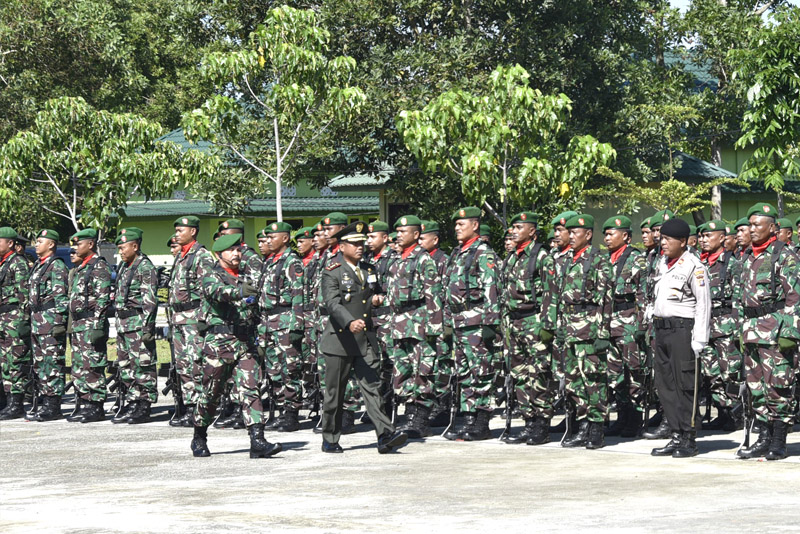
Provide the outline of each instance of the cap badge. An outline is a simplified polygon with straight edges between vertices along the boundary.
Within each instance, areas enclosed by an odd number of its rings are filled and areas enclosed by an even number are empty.
[[[524,221],[527,219],[527,215],[524,213],[523,212],[520,216],[520,219]]]

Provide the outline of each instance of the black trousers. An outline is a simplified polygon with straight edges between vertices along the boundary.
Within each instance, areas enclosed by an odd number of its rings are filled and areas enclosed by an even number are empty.
[[[697,399],[698,381],[700,376],[699,367],[700,363],[691,348],[692,322],[678,319],[665,319],[666,325],[655,325],[655,345],[654,362],[655,384],[663,410],[673,432],[696,430],[695,423],[698,410]]]

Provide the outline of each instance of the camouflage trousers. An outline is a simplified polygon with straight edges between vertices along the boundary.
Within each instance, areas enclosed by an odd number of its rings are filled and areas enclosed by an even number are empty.
[[[204,343],[204,335],[199,332],[197,325],[190,325],[182,324],[173,326],[173,348],[175,356],[176,371],[180,379],[184,402],[188,405],[193,405],[197,403],[202,382],[203,376],[202,356],[201,355]]]
[[[306,323],[301,350],[301,354],[303,370],[302,375],[302,385],[305,397],[321,394],[320,383],[317,374],[316,347],[316,331],[311,324]]]
[[[146,400],[152,403],[157,402],[157,361],[155,353],[155,341],[149,344],[142,341],[140,332],[117,332],[117,363],[119,367],[121,381],[127,391],[127,402]]]
[[[360,408],[362,403],[359,389],[357,379],[352,369],[345,389],[343,405],[345,411],[357,412]],[[320,380],[320,384],[325,384],[325,359],[317,346],[316,356]],[[329,320],[329,316],[321,316],[317,326],[317,340],[325,328]]]
[[[261,380],[262,370],[257,358],[247,351],[247,343],[229,334],[206,334],[201,353],[203,370],[200,390],[197,399],[195,413],[195,426],[209,426],[213,421],[220,403],[227,381],[232,377],[241,401],[243,418],[247,427],[263,422],[263,407],[258,387]]]
[[[610,341],[612,346],[607,355],[607,367],[608,385],[613,391],[613,395],[617,402],[618,406],[630,405],[638,411],[643,412],[646,392],[645,383],[647,369],[644,360],[645,356],[641,351],[633,332],[627,332],[623,335],[611,337]]]
[[[388,322],[381,322],[374,318],[376,329],[378,344],[380,351],[381,378],[380,393],[385,399],[394,389],[394,370],[395,354],[394,341],[391,336],[391,328]]]
[[[106,375],[107,357],[106,350],[107,337],[103,337],[99,342],[92,343],[90,339],[91,330],[70,333],[71,358],[72,358],[71,374],[77,397],[85,401],[98,402],[105,402],[107,395],[107,380]]]
[[[292,344],[290,330],[273,330],[266,333],[264,375],[269,381],[269,386],[273,388],[273,397],[279,405],[287,409],[300,410],[302,406],[302,390],[303,364],[300,340]]]
[[[744,361],[747,385],[752,397],[752,405],[758,419],[763,422],[779,420],[789,424],[793,424],[793,410],[792,387],[795,377],[793,367],[793,355],[781,353],[775,345],[762,345],[746,343],[745,348]]]
[[[454,373],[455,366],[453,356],[452,340],[445,341],[443,338],[438,338],[436,345],[436,357],[434,369],[434,378],[432,386],[436,398],[439,399],[446,395],[449,390],[450,382],[451,378]]]
[[[589,422],[605,422],[607,406],[607,373],[606,354],[596,354],[592,343],[579,343],[569,343],[565,355],[565,368],[566,390],[567,397],[575,407],[578,419],[586,418]]]
[[[31,363],[31,353],[28,343],[17,335],[17,329],[6,323],[0,323],[0,367],[2,371],[2,380],[4,392],[12,394],[20,394],[24,392],[26,377],[26,369]]]
[[[31,336],[34,369],[40,392],[45,396],[63,396],[65,387],[65,368],[66,334],[52,335],[52,333],[45,335],[36,335]],[[39,330],[34,327],[34,331]]]
[[[711,338],[701,354],[702,370],[704,376],[709,381],[712,398],[715,404],[719,407],[732,408],[737,400],[737,396],[728,391],[728,384],[739,382],[741,374],[742,356],[733,337]]]
[[[394,340],[393,354],[394,358],[394,368],[392,382],[394,393],[404,402],[411,402],[425,406],[432,409],[436,400],[433,387],[436,358],[435,348],[426,340],[404,339]]]
[[[507,337],[507,344],[509,363],[514,394],[519,412],[526,419],[537,417],[550,420],[553,416],[555,391],[552,387],[553,376],[551,364],[550,347],[539,339],[528,329],[512,326],[509,330]]]
[[[465,412],[474,412],[478,409],[485,410],[491,410],[492,390],[496,375],[494,349],[493,345],[485,343],[482,337],[482,330],[480,326],[459,329],[454,329],[453,341],[455,356],[455,366],[458,376],[461,389],[460,402],[460,409]]]

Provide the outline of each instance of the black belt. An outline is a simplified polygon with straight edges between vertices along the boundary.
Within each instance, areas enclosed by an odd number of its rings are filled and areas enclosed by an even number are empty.
[[[11,303],[13,304],[8,304],[0,306],[0,314],[9,312],[20,308],[20,307],[19,303]]]
[[[541,310],[537,307],[532,309],[526,310],[520,310],[510,311],[508,314],[510,319],[517,320],[529,317],[538,314]]]
[[[264,310],[267,315],[273,315],[287,312],[292,310],[292,306],[288,305],[284,305],[280,306],[275,306],[269,309]]]
[[[94,317],[94,312],[91,310],[85,310],[80,312],[72,314],[72,319],[76,321]]]
[[[241,340],[246,340],[249,336],[249,331],[250,329],[246,326],[236,326],[232,327],[228,325],[216,325],[209,327],[206,331],[206,333],[217,334],[226,334],[233,335]]]
[[[193,310],[200,307],[202,300],[193,300],[191,301],[183,302],[179,302],[173,305],[172,306],[172,310],[176,312],[183,312]]]
[[[635,302],[620,302],[614,301],[612,309],[615,312],[624,311],[629,310],[635,308],[636,304]]]
[[[722,306],[724,307],[713,308],[711,312],[711,317],[714,318],[726,315],[730,315],[733,311],[731,306],[726,307]]]
[[[681,318],[677,317],[673,318],[669,318],[653,317],[653,324],[654,328],[661,329],[693,328],[694,324],[694,319],[690,318]]]
[[[117,309],[116,314],[119,319],[127,319],[143,313],[143,310],[140,308],[130,308],[126,309]]]
[[[755,318],[760,317],[774,313],[784,308],[785,306],[785,300],[781,300],[770,304],[760,306],[743,308],[745,317],[750,318]]]
[[[373,308],[372,313],[374,316],[378,316],[387,315],[391,313],[391,310],[389,306],[381,306],[379,307]]]
[[[37,313],[51,309],[55,307],[55,300],[51,299],[45,303],[37,306],[31,306],[31,312]]]
[[[466,303],[458,303],[451,305],[451,313],[461,313],[467,311],[471,309],[477,305],[483,304],[484,299],[478,300]]]
[[[598,304],[588,303],[584,303],[582,304],[569,304],[564,306],[564,311],[570,313],[583,312],[588,311],[595,310],[600,307]]]
[[[425,305],[424,299],[408,302],[400,306],[396,307],[395,312],[399,314],[402,313],[406,313],[410,311],[416,310]]]

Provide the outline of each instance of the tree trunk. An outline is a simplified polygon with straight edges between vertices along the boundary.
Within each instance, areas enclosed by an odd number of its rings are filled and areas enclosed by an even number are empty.
[[[720,186],[714,186],[711,190],[711,200],[712,204],[711,209],[711,219],[722,219],[722,194]],[[717,137],[713,137],[711,144],[711,163],[717,167],[721,167],[721,145]]]
[[[693,211],[692,214],[695,225],[696,226],[700,226],[700,225],[705,223],[706,222],[705,217],[702,211]]]
[[[783,195],[779,192],[777,192],[777,201],[778,217],[781,218],[785,216],[785,201]]]

